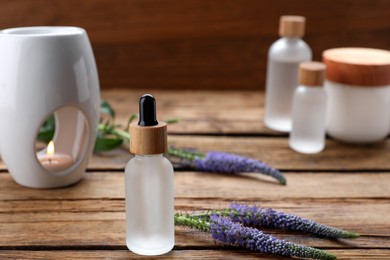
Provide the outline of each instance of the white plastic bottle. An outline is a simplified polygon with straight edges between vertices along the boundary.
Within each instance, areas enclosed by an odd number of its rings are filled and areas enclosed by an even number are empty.
[[[129,250],[142,255],[160,255],[168,252],[174,247],[174,174],[172,165],[163,155],[167,149],[167,127],[166,123],[156,121],[156,111],[155,100],[153,96],[147,94],[141,97],[140,102],[140,122],[130,124],[130,152],[136,156],[128,162],[125,171],[126,211],[126,244]]]
[[[292,118],[292,129],[289,140],[289,146],[294,150],[301,153],[317,153],[323,150],[325,146],[326,118],[326,105],[327,97],[323,85],[325,74],[325,64],[318,62],[305,62],[300,64],[300,71],[299,76],[301,85],[296,89],[293,97]]]
[[[271,129],[283,132],[287,132],[291,131],[291,115],[292,97],[295,90],[298,85],[298,73],[299,63],[305,61],[310,61],[312,58],[312,52],[310,48],[301,38],[304,34],[305,28],[305,18],[301,16],[282,16],[280,19],[279,34],[282,38],[273,43],[268,52],[268,58],[266,82],[265,105],[265,125]]]

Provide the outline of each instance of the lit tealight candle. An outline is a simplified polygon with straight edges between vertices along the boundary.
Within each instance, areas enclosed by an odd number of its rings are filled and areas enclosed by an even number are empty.
[[[50,141],[47,148],[46,154],[44,155],[39,156],[39,160],[43,167],[47,169],[48,171],[53,172],[57,172],[62,171],[68,168],[73,165],[73,160],[71,156],[66,154],[59,153],[55,153],[54,145],[53,141]]]

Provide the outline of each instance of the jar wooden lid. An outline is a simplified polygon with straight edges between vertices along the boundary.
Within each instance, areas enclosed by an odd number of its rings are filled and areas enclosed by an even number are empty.
[[[305,17],[301,16],[297,16],[285,15],[287,16],[282,16],[280,17],[279,30],[279,35],[283,37],[300,37],[304,36],[305,30],[305,21],[306,21]]]
[[[156,125],[152,126],[141,126],[136,122],[130,123],[130,152],[137,155],[143,155],[162,154],[167,151],[167,124],[164,122],[160,122]]]
[[[325,77],[326,64],[319,62],[301,62],[299,66],[299,81],[301,85],[309,86],[314,87],[319,87],[323,86],[323,84]]]
[[[352,85],[372,87],[377,87],[390,85],[390,51],[368,48],[336,48],[324,51],[322,55],[323,60],[327,67],[326,76],[327,79],[334,82]]]

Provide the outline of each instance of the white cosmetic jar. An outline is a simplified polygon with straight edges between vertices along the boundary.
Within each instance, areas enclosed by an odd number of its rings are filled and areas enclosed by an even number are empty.
[[[327,50],[323,52],[323,60],[327,67],[325,87],[328,96],[326,129],[329,136],[344,142],[353,143],[370,143],[379,141],[385,139],[390,131],[390,51],[366,48],[337,48]]]

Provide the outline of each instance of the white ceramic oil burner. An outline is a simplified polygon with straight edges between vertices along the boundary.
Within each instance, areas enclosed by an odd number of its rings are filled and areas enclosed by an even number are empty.
[[[0,31],[0,119],[2,123],[0,130],[0,150],[1,156],[14,180],[21,185],[34,188],[53,188],[67,186],[79,181],[82,177],[93,149],[99,117],[99,109],[100,99],[98,75],[92,49],[86,32],[83,28],[71,27],[59,27],[29,27],[8,29]],[[52,143],[42,151],[35,151],[35,143],[38,132],[41,126],[53,112],[55,117],[56,128]]]

